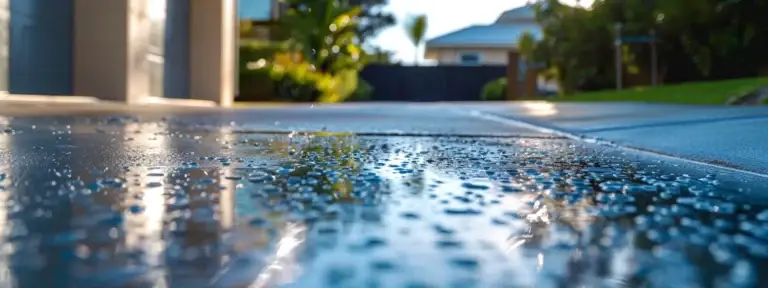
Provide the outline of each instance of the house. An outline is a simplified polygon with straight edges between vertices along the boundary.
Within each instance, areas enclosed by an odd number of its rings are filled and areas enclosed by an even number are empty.
[[[508,51],[515,50],[520,36],[527,32],[531,34],[538,39],[542,34],[542,30],[535,20],[535,7],[529,4],[502,13],[495,22],[489,25],[475,25],[434,38],[426,42],[426,59],[436,61],[438,65],[445,64],[472,65],[506,65]]]
[[[233,101],[236,87],[235,82],[238,15],[256,18],[263,21],[276,9],[277,0],[22,0],[0,0],[0,101],[16,99],[38,99],[42,95],[66,98],[70,101],[109,100],[135,104],[165,102],[229,105]],[[238,6],[247,8],[239,14]]]
[[[425,59],[436,61],[438,65],[508,65],[508,52],[516,50],[519,38],[525,33],[529,33],[536,39],[540,39],[543,34],[541,26],[536,22],[534,5],[529,4],[503,12],[491,25],[475,25],[437,37],[427,41]],[[557,84],[538,76],[530,64],[520,60],[518,70],[518,76],[524,87],[522,94],[529,96],[536,94],[549,94],[556,93],[558,89]]]

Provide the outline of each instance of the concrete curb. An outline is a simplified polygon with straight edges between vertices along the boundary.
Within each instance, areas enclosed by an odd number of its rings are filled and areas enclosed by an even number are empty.
[[[739,105],[743,106],[754,105],[762,105],[762,103],[768,99],[768,87],[763,87],[761,88],[743,95],[735,96],[729,99],[726,103],[728,105]]]
[[[192,107],[215,108],[219,107],[214,101],[194,99],[180,99],[157,97],[145,97],[137,103],[130,104],[122,102],[106,100],[102,100],[95,97],[66,95],[62,96],[58,95],[28,95],[6,94],[0,94],[0,104],[4,102],[15,104],[75,104],[98,105],[123,106],[127,107],[150,106]]]
[[[13,102],[36,103],[74,103],[93,104],[98,103],[102,101],[94,97],[80,96],[66,96],[44,95],[20,95],[4,94],[0,96],[0,102]]]
[[[171,106],[194,107],[211,107],[209,108],[220,107],[214,101],[194,99],[162,98],[164,97],[146,97],[140,101],[137,105],[167,105]]]

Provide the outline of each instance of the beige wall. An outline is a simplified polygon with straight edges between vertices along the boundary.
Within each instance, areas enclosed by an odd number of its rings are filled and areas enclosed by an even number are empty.
[[[93,96],[103,99],[119,101],[125,101],[129,103],[137,102],[142,96],[147,94],[148,83],[140,75],[149,67],[147,62],[139,60],[141,51],[147,51],[149,42],[143,39],[145,20],[141,11],[134,11],[141,9],[139,0],[117,0],[113,1],[91,0],[76,0],[74,16],[75,21],[74,78],[74,91],[76,95]]]
[[[235,80],[237,66],[235,65],[237,50],[237,21],[236,0],[190,0],[191,5],[190,50],[191,95],[193,99],[213,101],[222,106],[231,106],[235,93]]]
[[[152,74],[151,51],[152,45],[150,35],[152,24],[148,16],[148,9],[153,2],[166,0],[75,0],[74,94],[130,103],[141,103],[152,96],[151,78],[155,77],[155,84],[162,85],[162,78]],[[222,106],[229,106],[232,102],[235,94],[236,54],[236,0],[189,0],[191,5],[190,50],[191,99],[212,101]],[[156,66],[155,74],[162,73],[162,66]],[[160,36],[155,46],[162,45]]]
[[[510,48],[498,48],[488,47],[486,48],[428,48],[425,59],[437,60],[439,64],[460,64],[459,57],[460,53],[467,52],[478,52],[481,56],[481,65],[507,65],[507,54]]]

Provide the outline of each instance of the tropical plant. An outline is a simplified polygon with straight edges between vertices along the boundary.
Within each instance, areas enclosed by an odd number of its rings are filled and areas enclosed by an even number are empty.
[[[424,14],[420,15],[414,15],[409,17],[405,23],[405,27],[407,35],[409,39],[414,46],[415,50],[414,55],[414,64],[417,65],[419,64],[419,49],[421,45],[424,40],[427,30],[428,26],[427,16]]]
[[[359,61],[362,51],[357,44],[357,36],[356,32],[361,11],[361,7],[344,5],[338,1],[318,0],[285,0],[285,2],[299,5],[295,8],[289,10],[281,19],[281,25],[291,31],[289,42],[293,49],[298,52],[320,72],[332,73],[348,69],[360,69],[363,63]]]
[[[396,20],[393,14],[383,9],[382,8],[389,2],[386,0],[346,0],[348,5],[356,6],[360,7],[361,11],[359,17],[361,20],[357,26],[357,36],[361,45],[369,44],[367,40],[371,39],[381,31],[396,24]]]
[[[536,46],[536,40],[533,34],[529,32],[524,32],[519,38],[517,43],[517,47],[518,51],[523,59],[529,61],[533,59],[534,54]]]
[[[287,48],[283,56],[271,60],[263,59],[253,63],[252,69],[267,69],[278,82],[278,89],[284,97],[302,101],[339,102],[343,100],[356,90],[357,82],[357,73],[364,65],[364,53],[358,44],[357,29],[361,8],[334,1],[320,0],[285,0],[291,7],[281,19],[280,26],[290,36],[286,43]]]

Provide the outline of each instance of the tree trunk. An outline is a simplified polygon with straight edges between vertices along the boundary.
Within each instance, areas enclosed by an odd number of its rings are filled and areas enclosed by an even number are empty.
[[[414,60],[414,66],[420,66],[419,63],[419,45],[417,44],[415,45]]]

